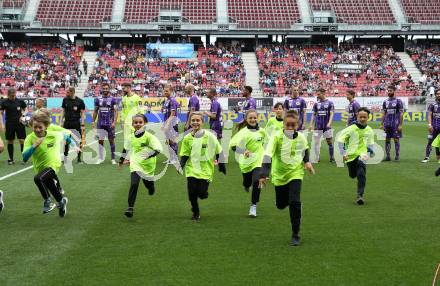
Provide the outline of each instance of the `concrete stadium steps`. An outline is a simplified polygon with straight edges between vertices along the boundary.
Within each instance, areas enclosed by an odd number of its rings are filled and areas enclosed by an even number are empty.
[[[397,52],[396,54],[401,60],[403,65],[407,71],[411,76],[414,82],[414,83],[418,84],[422,75],[420,71],[416,66],[414,62],[409,55],[405,52]]]
[[[252,87],[254,91],[253,92],[253,96],[262,96],[262,92],[260,88],[259,81],[259,69],[256,56],[255,53],[251,52],[245,52],[241,54],[241,56],[243,61],[244,67],[246,74],[246,85],[248,85]]]
[[[114,0],[113,4],[112,17],[112,22],[115,23],[119,23],[123,21],[125,8],[125,0]]]
[[[85,91],[87,90],[89,75],[92,73],[94,66],[95,61],[97,57],[96,52],[85,52],[84,51],[82,59],[81,57],[80,69],[82,70],[82,63],[83,59],[86,59],[88,66],[87,71],[87,75],[83,72],[81,77],[81,81],[76,89],[76,95],[81,98],[84,97]]]
[[[38,7],[40,3],[40,0],[29,0],[27,6],[26,11],[24,17],[24,21],[29,22],[33,22],[36,16]]]

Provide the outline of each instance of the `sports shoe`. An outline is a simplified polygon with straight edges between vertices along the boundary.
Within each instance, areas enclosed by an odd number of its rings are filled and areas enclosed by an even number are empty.
[[[193,213],[191,220],[195,221],[196,222],[200,222],[200,214],[197,214]]]
[[[15,161],[13,160],[8,160],[8,165],[14,165],[15,163]]]
[[[52,203],[50,198],[46,200],[45,200],[43,204],[43,214],[46,214],[52,211],[56,206],[56,204]]]
[[[257,217],[257,206],[254,204],[252,204],[249,211],[249,216],[253,218]]]
[[[243,190],[248,193],[250,190],[250,188],[248,187],[243,187]]]
[[[84,164],[83,163],[83,161],[81,160],[77,160],[77,164],[80,165]]]
[[[0,213],[2,211],[4,207],[3,196],[3,191],[0,191]]]
[[[398,156],[396,156],[395,159],[395,161],[400,161],[400,157]]]
[[[169,165],[175,165],[177,162],[177,160],[170,160],[166,163]]]
[[[387,157],[383,160],[388,162],[391,161],[391,158],[389,157]]]
[[[421,162],[422,163],[428,163],[429,161],[429,157],[425,157]]]
[[[60,190],[60,194],[64,196],[65,193],[64,189],[61,188]]]
[[[105,161],[103,159],[99,159],[94,163],[97,165],[99,165],[103,163]]]
[[[300,237],[297,235],[293,235],[290,243],[291,246],[299,246],[300,244]]]
[[[359,205],[364,205],[364,200],[362,196],[358,196],[356,200],[356,203]]]
[[[334,158],[330,158],[330,163],[335,163],[335,159]]]
[[[130,218],[133,217],[134,212],[134,208],[133,207],[129,207],[125,212],[126,213],[124,213],[126,217]]]
[[[440,168],[438,168],[435,172],[435,176],[440,176]]]
[[[64,217],[67,213],[67,205],[68,201],[67,197],[63,197],[59,203],[58,202],[59,214],[60,217]]]
[[[115,159],[112,159],[111,161],[112,165],[116,165],[117,163]]]

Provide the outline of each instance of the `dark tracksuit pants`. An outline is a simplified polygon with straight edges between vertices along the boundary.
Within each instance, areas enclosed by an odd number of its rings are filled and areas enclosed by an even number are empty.
[[[50,193],[54,197],[57,202],[60,202],[62,198],[60,182],[55,172],[52,168],[47,168],[43,170],[34,176],[34,181],[38,188],[44,200],[50,199]]]
[[[300,194],[301,190],[302,180],[291,180],[288,184],[280,186],[275,186],[276,198],[276,205],[278,209],[285,209],[288,205],[289,207],[290,218],[292,230],[293,235],[298,236],[299,234],[301,221],[302,211],[302,206],[300,198]]]
[[[199,215],[200,213],[198,202],[198,199],[207,199],[208,195],[209,181],[204,179],[199,179],[192,177],[188,177],[187,179],[187,183],[188,197],[191,204],[193,214],[195,215]]]
[[[140,183],[141,177],[137,172],[132,172],[131,175],[131,182],[128,197],[128,206],[133,208],[136,200],[138,189]],[[154,195],[155,191],[154,181],[150,181],[146,179],[142,178],[143,183],[146,188],[147,188],[150,195]]]
[[[250,188],[252,185],[252,190],[251,203],[256,205],[259,201],[261,190],[259,187],[259,180],[260,176],[261,168],[258,167],[247,173],[242,173],[243,177],[243,186],[246,188]]]
[[[64,124],[63,128],[70,130],[75,130],[78,132],[80,141],[81,143],[82,132],[81,125],[79,121],[65,121]],[[69,144],[67,144],[65,145],[64,156],[67,157],[69,153]],[[80,153],[79,151],[77,160],[80,161],[81,161],[81,151]],[[82,148],[81,144],[80,142],[80,145]]]
[[[349,176],[352,178],[357,178],[357,195],[359,196],[363,196],[365,190],[366,182],[366,166],[365,162],[364,162],[357,157],[356,159],[352,161],[347,163],[348,170],[349,172]]]

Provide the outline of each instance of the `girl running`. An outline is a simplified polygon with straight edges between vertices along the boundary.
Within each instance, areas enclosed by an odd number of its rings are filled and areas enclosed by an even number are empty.
[[[257,215],[257,204],[259,201],[261,190],[259,186],[259,181],[261,168],[264,152],[264,143],[267,138],[266,131],[258,126],[257,119],[257,112],[254,110],[248,110],[245,114],[244,120],[236,126],[238,131],[232,138],[230,144],[230,148],[237,154],[236,157],[243,176],[243,186],[245,191],[249,192],[250,187],[252,186],[251,206],[249,212],[249,216],[255,218]]]
[[[291,245],[297,247],[300,243],[300,236],[299,236],[301,220],[302,207],[300,197],[301,188],[305,169],[311,174],[315,173],[314,169],[309,160],[309,149],[306,137],[301,133],[297,131],[299,119],[297,111],[290,110],[286,112],[284,120],[284,129],[272,137],[267,147],[266,154],[264,160],[262,175],[260,181],[260,187],[265,186],[269,172],[271,172],[272,182],[275,187],[276,197],[276,205],[278,209],[283,209],[289,207],[292,232]]]
[[[197,222],[200,221],[200,212],[198,203],[198,199],[204,199],[208,198],[208,187],[213,178],[214,172],[214,160],[216,159],[220,161],[218,170],[226,175],[226,170],[223,158],[221,146],[217,138],[213,133],[203,129],[203,114],[199,112],[192,112],[189,120],[191,131],[183,138],[180,149],[180,165],[183,170],[183,167],[187,178],[187,187],[189,200],[192,208],[192,220]]]
[[[274,105],[273,109],[275,113],[276,116],[274,117],[269,118],[269,119],[265,127],[265,130],[268,136],[269,139],[273,133],[274,134],[283,129],[283,120],[284,110],[283,105],[280,101]]]
[[[130,218],[133,217],[136,198],[141,178],[144,185],[148,190],[150,196],[155,193],[155,188],[153,179],[156,167],[156,156],[162,151],[162,147],[158,139],[153,135],[145,130],[147,119],[143,114],[137,114],[132,117],[132,124],[134,131],[130,136],[128,147],[130,152],[129,154],[130,158],[124,158],[123,164],[130,164],[131,182],[128,197],[128,208],[125,212],[125,215]]]

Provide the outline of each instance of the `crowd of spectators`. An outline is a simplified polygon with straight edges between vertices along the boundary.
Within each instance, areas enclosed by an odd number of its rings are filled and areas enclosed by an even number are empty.
[[[210,46],[198,49],[194,59],[176,59],[162,58],[160,50],[146,48],[141,46],[116,49],[109,44],[98,51],[93,71],[89,77],[89,85],[86,92],[86,96],[99,96],[101,83],[106,82],[110,83],[113,95],[122,95],[122,82],[132,82],[134,91],[144,97],[162,96],[164,87],[169,84],[173,86],[176,96],[185,96],[184,88],[187,83],[193,84],[196,88],[196,92],[200,94],[208,88],[216,87],[220,96],[239,96],[240,90],[244,83],[245,75],[240,48],[234,47],[220,47]]]
[[[421,71],[422,75],[420,82],[424,95],[432,97],[434,96],[436,90],[440,89],[440,45],[432,45],[428,46],[420,45],[416,45],[412,44],[407,47],[407,51],[411,56],[417,67]]]
[[[82,73],[79,68],[80,60],[82,56],[82,49],[70,44],[36,44],[30,45],[26,43],[15,43],[4,41],[0,43],[0,92],[4,96],[9,88],[17,88],[17,97],[47,97],[64,96],[65,91],[68,87],[78,85]]]
[[[404,68],[399,58],[391,47],[374,46],[363,46],[341,45],[339,47],[331,46],[300,47],[296,46],[271,45],[258,47],[256,53],[260,71],[260,84],[265,96],[284,96],[292,85],[298,85],[304,95],[312,96],[317,88],[324,88],[327,92],[327,96],[344,96],[347,89],[353,89],[360,96],[382,96],[386,94],[386,87],[392,83],[396,85],[398,96],[413,96],[418,95],[418,88]]]

